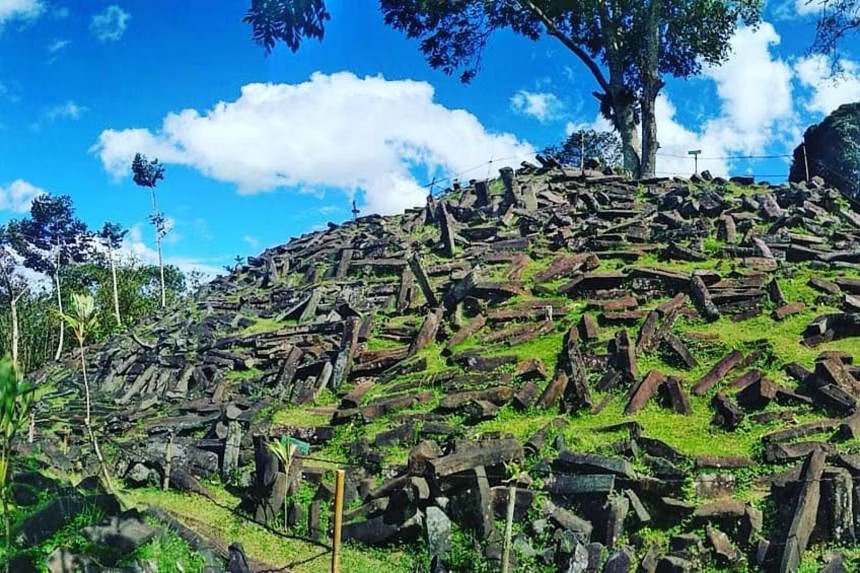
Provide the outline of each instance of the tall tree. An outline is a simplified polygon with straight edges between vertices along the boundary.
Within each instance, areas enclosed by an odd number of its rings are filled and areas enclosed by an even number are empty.
[[[123,239],[128,231],[123,229],[119,224],[106,222],[97,234],[98,238],[106,252],[110,268],[112,281],[113,302],[114,310],[117,326],[121,326],[122,322],[119,303],[118,286],[115,258],[115,251],[120,248]]]
[[[18,314],[18,302],[27,291],[27,283],[19,277],[16,272],[18,265],[6,226],[0,224],[0,280],[4,297],[9,306],[11,319],[10,339],[11,357],[14,368],[20,372],[21,368],[19,352],[20,328]]]
[[[838,68],[839,62],[839,45],[848,37],[854,34],[860,33],[860,0],[806,0],[807,4],[820,8],[819,16],[816,27],[816,34],[812,50],[830,56],[832,61]]]
[[[593,93],[599,101],[601,114],[611,122],[622,141],[625,168],[639,176],[654,175],[658,147],[655,103],[667,76],[686,78],[698,74],[704,65],[719,65],[729,56],[729,42],[739,22],[755,26],[759,21],[764,0],[494,0],[380,0],[380,8],[387,24],[420,42],[420,48],[430,65],[449,74],[462,69],[461,80],[468,83],[480,69],[483,52],[492,33],[502,29],[509,29],[532,40],[547,36],[555,38],[585,66],[600,88]],[[254,40],[270,51],[279,40],[295,52],[305,38],[323,39],[326,21],[330,19],[324,0],[253,0],[243,20],[252,26]]]
[[[9,223],[8,230],[15,250],[23,257],[24,265],[34,271],[46,274],[53,279],[59,313],[63,313],[63,301],[61,279],[61,270],[65,264],[85,262],[88,253],[87,244],[89,239],[86,225],[75,216],[74,209],[71,198],[67,195],[55,196],[45,194],[35,198],[31,206],[30,217]],[[59,321],[59,338],[55,357],[56,361],[60,358],[64,344],[64,323]]]
[[[166,292],[162,254],[162,241],[168,231],[165,218],[158,208],[156,189],[158,181],[164,179],[164,166],[159,163],[157,158],[151,161],[137,152],[132,163],[133,179],[136,184],[150,190],[152,201],[152,212],[150,219],[156,230],[157,253],[161,279],[161,308],[166,307]]]
[[[553,157],[561,163],[579,168],[583,166],[585,161],[592,158],[597,159],[605,166],[616,167],[620,166],[623,162],[621,143],[616,133],[604,131],[586,130],[578,130],[569,134],[567,138],[560,144],[546,147],[541,153]]]
[[[821,123],[810,126],[804,133],[803,143],[794,150],[793,159],[788,180],[795,182],[807,180],[808,177],[819,176],[848,196],[856,199],[860,199],[860,140],[860,102],[842,105],[825,118]]]

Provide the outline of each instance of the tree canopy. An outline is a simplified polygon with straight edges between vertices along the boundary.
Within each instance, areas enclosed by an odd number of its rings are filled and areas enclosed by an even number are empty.
[[[548,146],[542,150],[541,154],[551,156],[563,164],[578,167],[588,159],[597,159],[603,166],[619,167],[623,161],[621,143],[616,133],[611,132],[591,130],[578,130],[571,133],[559,144]]]
[[[87,238],[87,227],[75,214],[71,198],[66,195],[53,196],[45,194],[35,198],[31,206],[29,217],[9,223],[8,229],[14,249],[23,257],[24,265],[37,272],[53,275],[65,262],[81,262],[86,259],[88,251]]]
[[[419,47],[430,66],[450,74],[460,71],[461,81],[468,82],[478,73],[489,38],[498,30],[507,29],[532,40],[548,36],[556,39],[583,63],[595,80],[601,114],[610,121],[622,140],[625,167],[638,175],[653,175],[658,147],[655,102],[667,76],[686,78],[699,73],[704,65],[718,65],[728,57],[731,38],[739,22],[751,25],[759,23],[763,0],[568,0],[380,0],[380,8],[387,24],[419,42]],[[305,38],[322,39],[329,14],[324,0],[253,0],[244,20],[252,26],[254,40],[270,51],[280,40],[295,52]]]
[[[851,197],[860,199],[860,121],[860,102],[840,106],[819,124],[809,127],[804,134],[804,143],[795,149],[789,177],[791,181],[805,181],[807,167],[810,177],[819,176]]]

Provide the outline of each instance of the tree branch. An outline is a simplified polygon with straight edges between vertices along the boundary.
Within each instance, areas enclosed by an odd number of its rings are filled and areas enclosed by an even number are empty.
[[[582,61],[591,72],[604,92],[609,93],[609,84],[600,68],[591,56],[579,46],[562,33],[551,19],[531,0],[517,0],[521,7],[531,12],[541,20],[546,28],[548,34],[556,38]]]
[[[17,304],[17,303],[25,293],[26,293],[29,288],[29,286],[25,286],[13,299],[13,303]]]

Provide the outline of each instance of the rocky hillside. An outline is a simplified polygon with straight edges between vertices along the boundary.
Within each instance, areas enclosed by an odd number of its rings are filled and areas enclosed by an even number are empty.
[[[860,337],[860,215],[825,182],[772,186],[741,177],[632,181],[619,176],[573,171],[548,161],[454,188],[399,217],[366,217],[271,248],[200,292],[192,306],[173,309],[89,354],[100,429],[114,476],[128,487],[160,486],[168,473],[171,487],[215,500],[222,485],[242,499],[240,515],[326,541],[333,468],[347,468],[345,540],[384,548],[391,570],[401,570],[404,551],[435,571],[499,570],[509,485],[516,485],[513,571],[559,571],[846,571],[859,564],[855,538],[860,535],[860,370],[852,365]],[[96,475],[98,469],[81,428],[80,369],[74,354],[40,376],[53,389],[40,400],[36,439],[45,458],[60,469]],[[265,445],[286,435],[311,444],[287,469]],[[279,566],[272,556],[249,551],[250,559]],[[184,522],[206,524],[204,514]]]

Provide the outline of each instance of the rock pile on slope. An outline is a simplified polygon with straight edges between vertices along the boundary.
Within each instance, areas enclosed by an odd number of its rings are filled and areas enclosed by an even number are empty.
[[[730,570],[795,571],[810,544],[853,544],[860,529],[860,459],[850,444],[860,433],[860,373],[850,352],[832,346],[860,334],[860,216],[825,182],[771,186],[748,178],[632,181],[620,176],[574,172],[550,161],[501,171],[499,179],[459,185],[398,217],[369,216],[271,248],[199,292],[192,308],[177,308],[90,353],[100,429],[118,447],[112,471],[131,485],[160,484],[168,473],[172,486],[208,496],[202,479],[218,476],[244,487],[247,513],[264,522],[278,517],[284,497],[310,482],[317,492],[307,509],[290,503],[288,522],[304,521],[313,536],[324,536],[321,515],[332,496],[324,457],[348,466],[345,538],[373,545],[422,538],[444,564],[456,529],[473,532],[490,561],[502,559],[501,529],[511,484],[516,488],[516,522],[527,524],[515,535],[513,559],[565,571],[691,571],[708,561]],[[42,401],[40,419],[79,420],[81,380],[71,359],[42,373],[58,389]],[[741,455],[723,455],[728,447],[684,449],[688,436],[654,436],[656,415],[661,423],[706,416],[703,440],[728,441],[757,432],[759,444]],[[310,443],[311,454],[285,468],[265,443],[285,435]],[[71,466],[87,441],[74,432],[67,452],[46,436],[44,448],[57,463]],[[754,483],[763,494],[746,498],[736,481],[752,473],[765,475]],[[292,421],[298,410],[327,423]],[[650,543],[653,530],[666,531],[664,543]],[[750,339],[746,324],[762,329]]]

